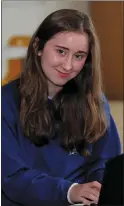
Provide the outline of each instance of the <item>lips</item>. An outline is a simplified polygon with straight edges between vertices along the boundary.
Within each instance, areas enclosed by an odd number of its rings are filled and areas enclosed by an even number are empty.
[[[61,77],[65,78],[69,76],[69,73],[64,73],[57,70],[58,75]]]

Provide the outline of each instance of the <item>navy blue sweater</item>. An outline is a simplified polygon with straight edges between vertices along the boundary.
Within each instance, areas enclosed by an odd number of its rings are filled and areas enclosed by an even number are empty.
[[[72,183],[76,182],[78,183],[82,183],[96,180],[101,182],[103,177],[103,173],[105,165],[106,160],[115,156],[121,153],[120,141],[116,127],[112,117],[110,113],[109,107],[107,101],[105,102],[105,106],[109,121],[110,121],[110,126],[108,126],[108,132],[100,139],[94,144],[89,144],[88,146],[90,151],[92,155],[88,157],[81,156],[80,154],[71,155],[60,146],[60,142],[59,138],[53,139],[47,144],[39,148],[30,142],[28,138],[24,137],[21,130],[19,118],[19,107],[20,103],[19,92],[16,86],[16,82],[14,81],[7,85],[2,88],[2,158],[2,206],[15,206],[19,205],[32,206],[40,206],[55,205],[59,206],[68,204],[67,199],[67,192]]]

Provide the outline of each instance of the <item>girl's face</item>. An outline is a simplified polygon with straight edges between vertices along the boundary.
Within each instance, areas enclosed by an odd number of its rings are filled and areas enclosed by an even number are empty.
[[[70,80],[76,77],[80,72],[82,70],[86,60],[88,53],[88,49],[89,45],[88,40],[88,35],[85,33],[82,34],[74,32],[60,32],[53,37],[49,40],[47,42],[45,45],[44,49],[37,54],[42,57],[41,58],[41,63],[42,69],[48,81],[48,85],[49,93],[52,91],[52,94],[49,94],[50,95],[54,96],[57,91],[61,90],[64,85]]]

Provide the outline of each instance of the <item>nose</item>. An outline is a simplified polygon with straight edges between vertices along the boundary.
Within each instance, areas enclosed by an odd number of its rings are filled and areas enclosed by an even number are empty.
[[[72,70],[72,57],[67,57],[64,61],[63,65],[63,69],[67,72],[68,72]]]

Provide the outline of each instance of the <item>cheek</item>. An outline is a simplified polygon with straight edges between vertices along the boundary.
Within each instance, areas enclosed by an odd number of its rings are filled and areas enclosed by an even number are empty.
[[[57,66],[60,62],[61,64],[61,60],[58,56],[58,55],[53,54],[55,55],[51,56],[51,60],[53,64],[53,66]]]
[[[84,60],[80,62],[76,62],[74,66],[73,64],[74,67],[72,68],[74,68],[72,74],[72,78],[73,78],[79,74],[83,68],[84,64],[85,64],[85,60]]]
[[[82,70],[85,63],[85,60],[84,60],[80,62],[76,62],[74,66],[74,72],[77,72],[78,73]]]
[[[52,67],[59,65],[57,64],[61,63],[60,58],[59,59],[57,54],[54,54],[56,53],[52,51],[50,52],[46,52],[44,56],[43,57],[43,61],[47,63],[47,65],[52,66],[54,66]]]

